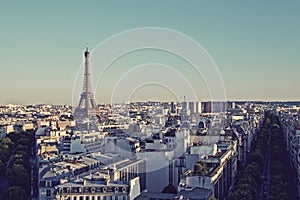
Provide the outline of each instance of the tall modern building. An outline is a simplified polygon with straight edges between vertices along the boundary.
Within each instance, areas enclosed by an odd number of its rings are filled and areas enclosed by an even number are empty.
[[[84,51],[85,62],[84,75],[83,83],[83,87],[80,99],[78,106],[75,110],[74,116],[76,121],[77,128],[80,129],[90,130],[95,128],[95,124],[100,121],[99,120],[100,114],[99,110],[95,101],[94,94],[92,91],[91,79],[90,74],[90,63],[89,61],[90,53],[87,46],[85,53]]]

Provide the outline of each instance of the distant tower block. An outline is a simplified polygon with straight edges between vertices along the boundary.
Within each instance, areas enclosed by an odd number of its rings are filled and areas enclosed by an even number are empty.
[[[74,116],[76,121],[76,123],[81,123],[85,122],[86,123],[95,122],[95,120],[99,119],[100,114],[99,109],[96,104],[95,101],[94,95],[92,91],[92,87],[91,83],[90,74],[89,57],[90,53],[87,46],[85,53],[84,51],[85,63],[84,76],[83,85],[83,89],[78,106],[75,110]],[[89,125],[86,127],[90,127]]]

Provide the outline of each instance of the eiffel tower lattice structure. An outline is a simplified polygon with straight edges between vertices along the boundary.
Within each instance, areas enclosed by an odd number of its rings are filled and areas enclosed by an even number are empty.
[[[97,128],[95,127],[99,121],[100,112],[98,107],[95,101],[94,94],[92,91],[92,88],[90,74],[90,65],[89,61],[90,53],[87,46],[85,53],[84,51],[85,62],[84,75],[83,83],[83,87],[78,106],[75,110],[74,117],[76,121],[76,125],[77,129],[84,130],[89,130]]]

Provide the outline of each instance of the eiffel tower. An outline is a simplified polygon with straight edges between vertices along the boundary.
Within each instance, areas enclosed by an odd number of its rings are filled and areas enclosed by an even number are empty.
[[[94,127],[99,121],[100,112],[95,101],[94,95],[92,91],[92,88],[90,76],[90,72],[89,59],[90,53],[88,49],[88,47],[86,47],[86,51],[84,52],[85,62],[84,74],[83,87],[80,99],[78,106],[75,110],[74,117],[76,121],[76,125],[77,129],[84,130],[91,130],[96,128]]]

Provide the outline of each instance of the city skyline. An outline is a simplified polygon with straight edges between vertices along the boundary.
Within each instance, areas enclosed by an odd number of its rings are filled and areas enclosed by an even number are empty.
[[[151,3],[144,1],[133,1],[129,3],[93,2],[86,4],[78,1],[52,2],[41,3],[33,0],[33,4],[22,2],[17,3],[5,2],[1,8],[0,20],[2,27],[0,41],[2,45],[0,49],[1,57],[0,61],[1,73],[0,78],[2,82],[0,103],[20,103],[24,104],[35,103],[72,103],[72,94],[74,81],[78,70],[83,60],[82,52],[87,42],[92,50],[101,42],[112,35],[131,29],[145,27],[159,27],[171,29],[184,33],[198,42],[206,49],[218,67],[226,90],[226,96],[228,100],[265,100],[269,101],[284,100],[300,100],[300,95],[293,89],[300,81],[297,76],[300,71],[297,51],[300,41],[299,36],[300,30],[299,13],[300,3],[294,0],[288,3],[269,1],[262,2],[254,1],[243,3],[235,1],[225,2],[194,2],[187,4],[177,1],[168,1]],[[128,66],[151,61],[151,58],[156,58],[160,61],[167,60],[171,56],[159,54],[155,52],[139,52],[117,64],[111,74],[120,73],[121,66]],[[107,102],[107,91],[98,85],[92,85],[96,90],[96,98],[97,103]],[[156,92],[150,87],[137,94],[137,99],[144,97],[148,98],[157,95],[163,95],[166,90]],[[178,63],[176,59],[172,58],[169,64],[174,65]],[[133,60],[139,60],[135,63],[128,62],[129,58]],[[112,84],[108,78],[107,85]]]

